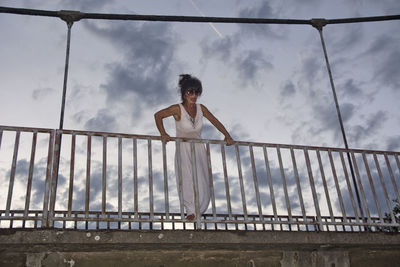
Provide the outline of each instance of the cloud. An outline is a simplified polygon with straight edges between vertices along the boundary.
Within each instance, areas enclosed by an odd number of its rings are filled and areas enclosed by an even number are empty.
[[[374,74],[372,81],[379,81],[378,85],[385,85],[395,90],[399,90],[400,86],[400,52],[398,51],[397,40],[394,36],[390,36],[386,34],[383,34],[376,39],[375,39],[363,53],[361,53],[361,57],[365,57],[368,61],[369,65],[372,60],[375,63],[372,65]]]
[[[127,23],[109,23],[102,27],[95,23],[85,23],[86,27],[101,38],[110,41],[122,55],[123,60],[109,63],[105,67],[109,75],[107,81],[100,86],[106,94],[108,104],[113,106],[117,103],[122,106],[122,105],[135,116],[140,116],[142,109],[147,107],[166,103],[170,101],[172,96],[168,86],[172,71],[176,46],[176,41],[168,23],[140,23],[136,22],[131,24]]]
[[[349,127],[350,132],[349,139],[350,137],[352,143],[356,143],[354,144],[360,143],[360,140],[364,140],[368,137],[372,136],[379,132],[384,124],[388,119],[387,113],[381,110],[367,117],[365,121],[361,124]]]
[[[326,43],[329,44],[329,50],[332,50],[332,54],[341,54],[345,51],[349,51],[351,49],[359,49],[360,45],[364,40],[364,27],[360,24],[350,24],[345,26],[346,27],[335,30],[337,28],[329,29],[325,35],[328,37]]]
[[[296,94],[296,90],[295,86],[291,80],[287,80],[281,87],[280,90],[280,94],[282,98],[291,97]]]
[[[270,39],[281,39],[285,37],[280,31],[274,30],[272,26],[267,24],[239,24],[240,30],[240,34],[242,37],[253,37],[259,39],[260,37],[264,37]],[[261,1],[259,4],[251,7],[247,7],[239,11],[239,17],[248,18],[275,18],[279,17],[278,15],[271,6],[269,1]]]
[[[350,78],[345,81],[344,84],[339,86],[340,90],[339,91],[340,95],[345,97],[348,96],[349,98],[358,97],[362,97],[364,94],[360,86],[354,79]]]
[[[387,144],[387,150],[390,151],[400,151],[400,135],[396,135],[398,136],[393,136],[388,138],[386,142]]]
[[[37,88],[39,89],[35,89],[32,93],[32,98],[37,101],[50,96],[56,92],[56,90],[52,88]]]
[[[238,46],[239,42],[239,41],[234,34],[233,36],[226,36],[222,38],[215,40],[211,43],[209,43],[205,40],[201,41],[201,46],[203,55],[208,58],[212,57],[216,57],[220,59],[222,61],[229,61],[233,52],[234,49]]]
[[[74,1],[59,1],[59,5],[64,9],[68,8],[71,9],[83,12],[92,12],[100,10],[104,8],[105,6],[114,4],[114,0],[76,0]]]
[[[251,50],[245,52],[236,58],[235,62],[236,62],[237,69],[239,73],[239,77],[241,78],[242,83],[246,84],[250,83],[255,80],[256,76],[262,71],[273,69],[273,65],[266,58],[266,57],[261,50]]]
[[[394,90],[400,90],[400,51],[396,51],[392,50],[394,51],[389,51],[387,55],[383,58],[383,61],[378,64],[374,74],[375,74],[375,78],[379,80],[381,83],[390,87]]]
[[[112,115],[110,115],[108,110],[102,109],[100,110],[99,110],[95,116],[86,121],[84,128],[91,131],[115,131],[117,128],[117,123],[116,118]]]

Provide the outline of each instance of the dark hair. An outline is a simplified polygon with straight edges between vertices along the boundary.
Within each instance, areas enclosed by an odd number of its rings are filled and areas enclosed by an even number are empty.
[[[181,96],[182,101],[184,101],[184,96],[187,91],[192,88],[196,89],[199,92],[198,95],[201,95],[202,91],[202,86],[201,81],[197,78],[188,74],[183,74],[179,75],[179,85]]]

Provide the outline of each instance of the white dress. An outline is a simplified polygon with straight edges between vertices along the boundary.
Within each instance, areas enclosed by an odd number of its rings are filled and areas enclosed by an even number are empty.
[[[194,165],[191,160],[192,155],[191,152],[191,144],[187,142],[182,142],[180,148],[182,176],[183,200],[187,215],[188,214],[195,214],[195,207],[193,181],[194,181],[193,172]],[[195,143],[195,148],[197,176],[199,193],[198,197],[199,201],[199,210],[202,215],[208,208],[210,200],[210,190],[208,174],[207,158],[204,144],[200,143]],[[181,119],[176,121],[176,136],[181,137],[195,139],[201,139],[201,134],[203,123],[203,113],[200,104],[196,104],[196,110],[197,108],[196,116],[193,120],[183,106],[179,104],[181,112]],[[178,191],[179,193],[179,186],[177,156],[178,151],[176,151],[175,160],[175,171],[177,179]]]

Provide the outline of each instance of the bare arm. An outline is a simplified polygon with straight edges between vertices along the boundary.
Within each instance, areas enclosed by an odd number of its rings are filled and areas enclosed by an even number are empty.
[[[166,133],[163,122],[163,119],[172,116],[177,120],[180,120],[180,110],[178,105],[173,105],[169,107],[159,111],[154,114],[156,125],[160,133],[162,140],[166,142],[170,140],[170,136]]]
[[[225,140],[229,146],[235,143],[234,141],[226,129],[220,121],[203,105],[201,105],[202,111],[204,116],[225,136]]]

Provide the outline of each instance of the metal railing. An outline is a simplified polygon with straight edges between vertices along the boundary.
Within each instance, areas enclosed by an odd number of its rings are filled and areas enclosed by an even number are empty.
[[[400,224],[398,215],[393,211],[399,203],[400,164],[398,152],[244,142],[238,142],[232,146],[226,146],[223,141],[175,139],[167,144],[163,144],[159,137],[142,135],[0,126],[0,228],[30,228],[49,227],[79,229],[188,229],[243,230],[324,231],[398,231]],[[196,143],[202,143],[206,149],[211,198],[208,210],[200,216],[197,203],[197,215],[195,221],[186,221],[181,189],[182,177],[174,171],[175,152],[181,142],[189,142],[194,153]],[[355,170],[356,184],[352,182],[349,173],[350,162]],[[355,186],[361,194],[360,203],[355,196]],[[198,192],[198,185],[194,182],[194,192]],[[352,161],[344,160],[347,153]],[[177,157],[177,167],[182,160]]]

